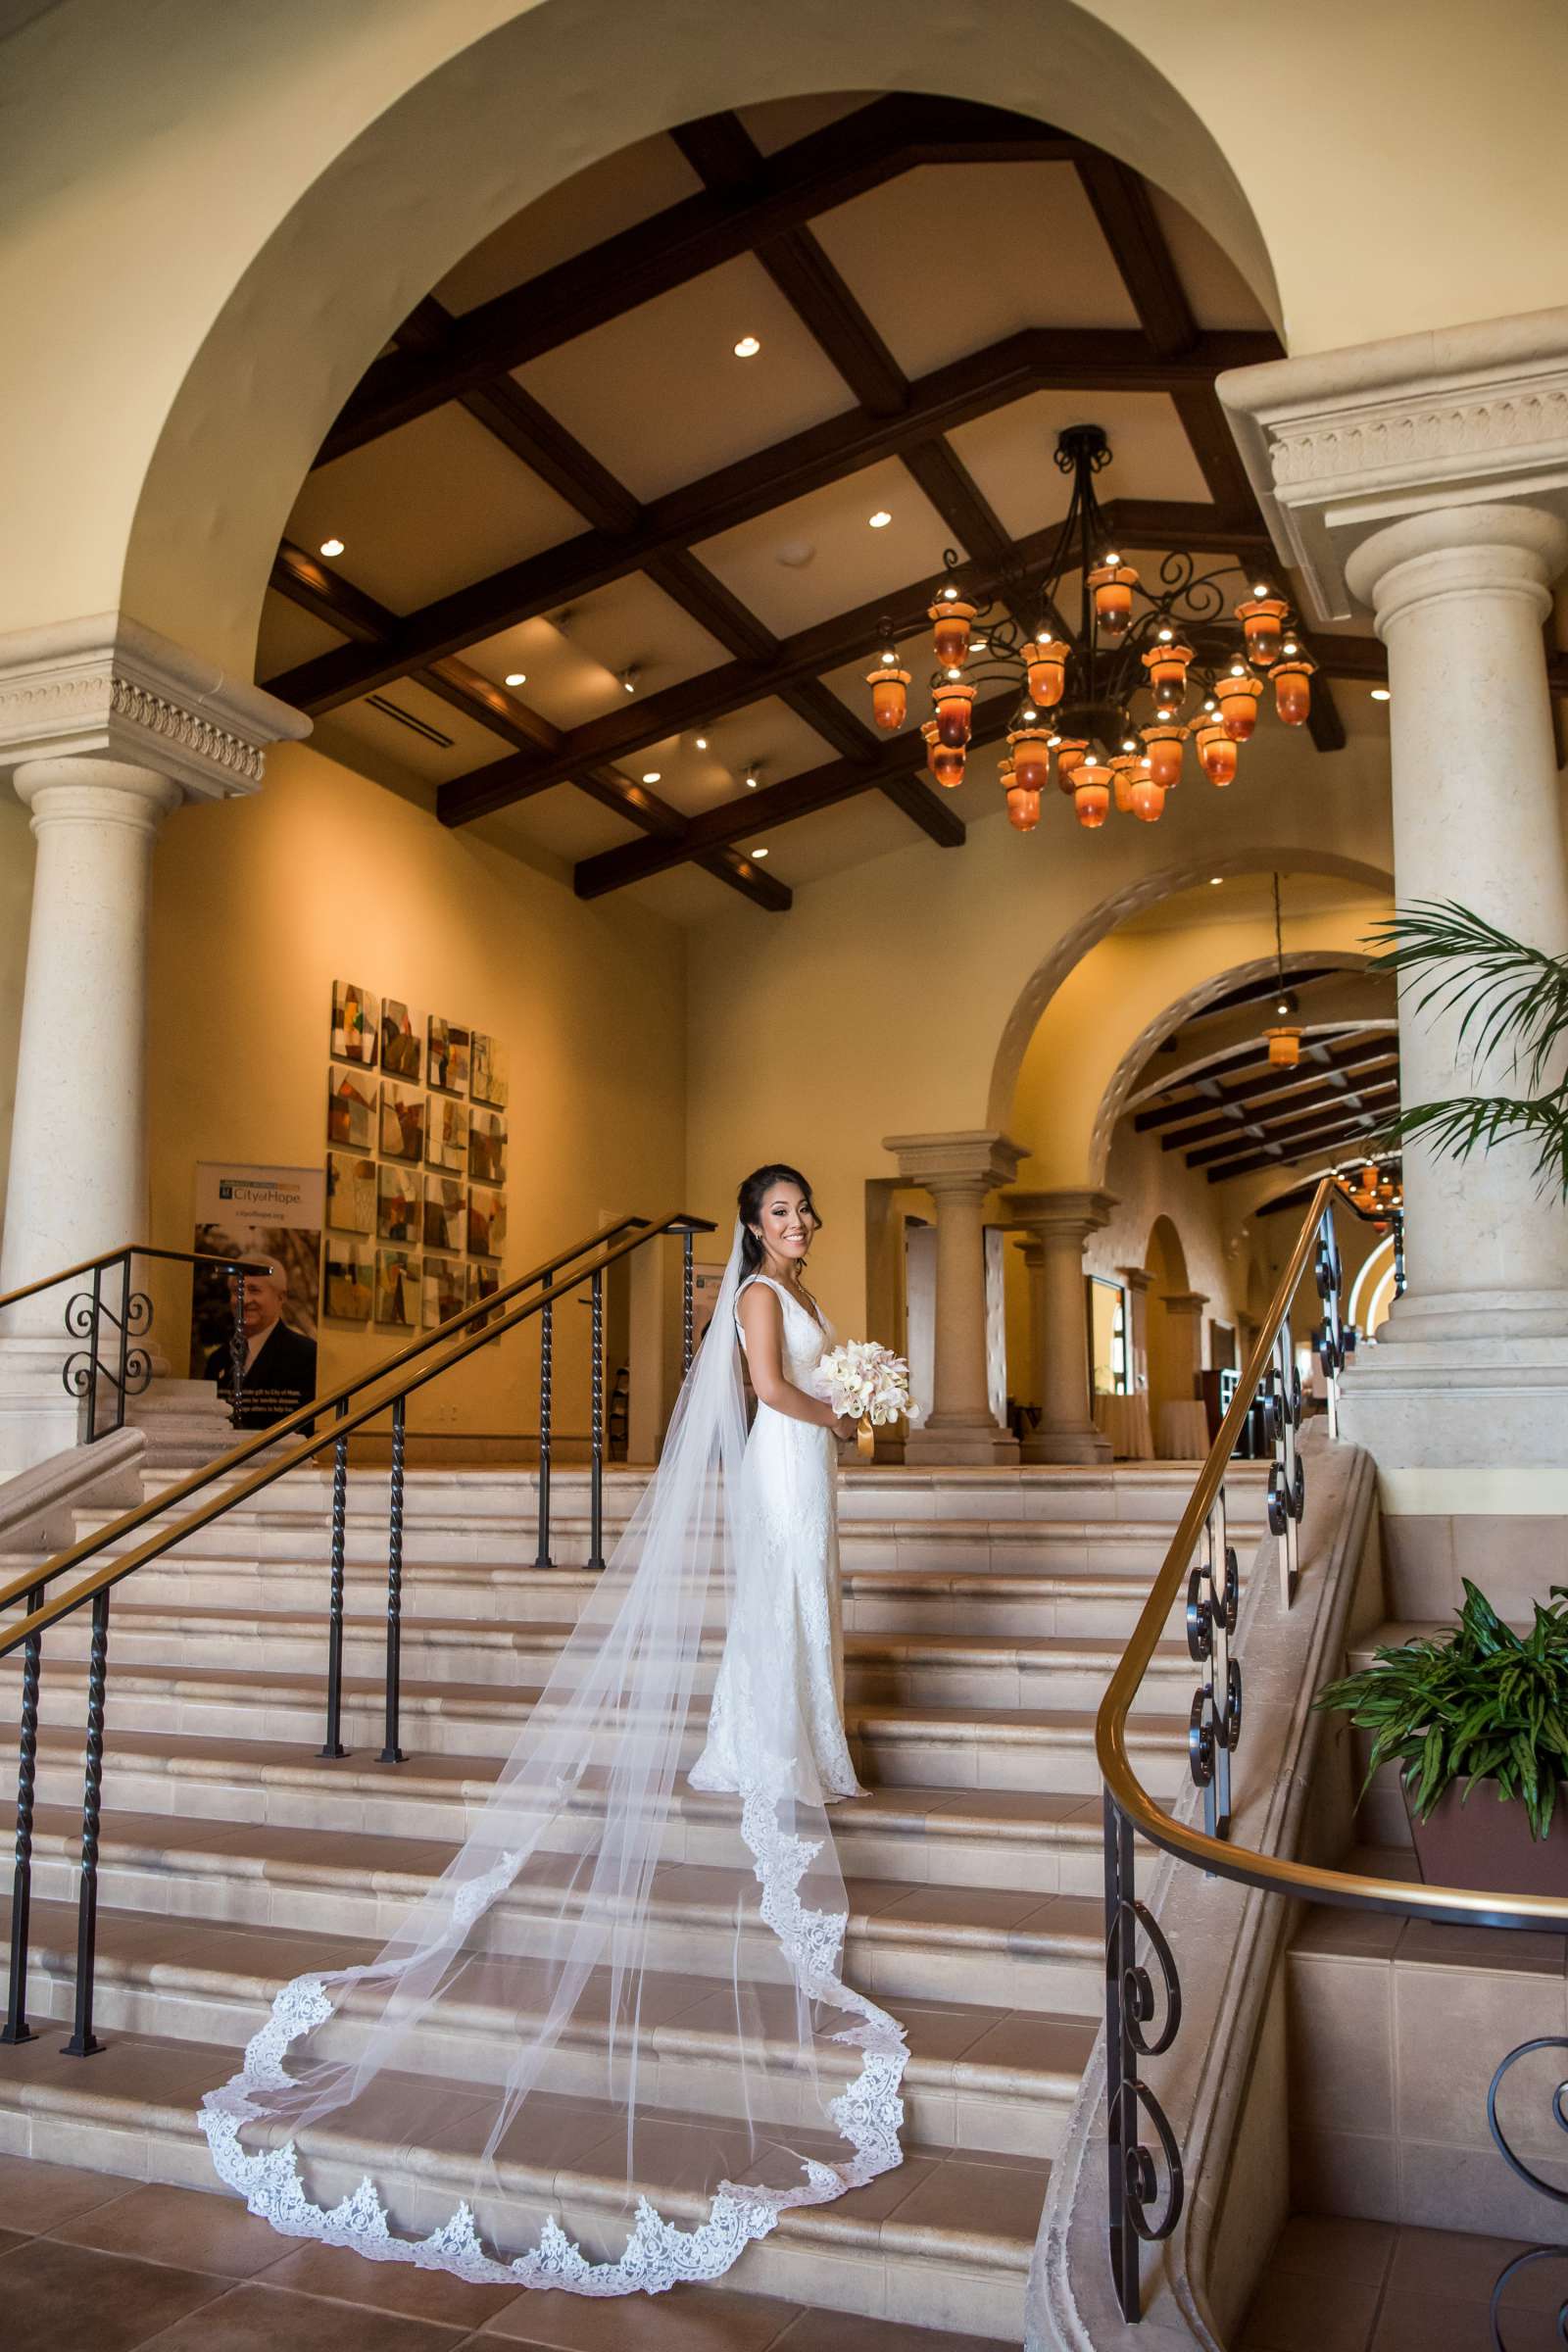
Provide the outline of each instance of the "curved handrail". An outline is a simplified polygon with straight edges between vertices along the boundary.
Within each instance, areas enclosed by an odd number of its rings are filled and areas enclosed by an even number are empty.
[[[122,1533],[193,1497],[202,1490],[349,1399],[368,1387],[386,1378],[484,1318],[483,1343],[495,1340],[512,1321],[497,1317],[497,1308],[582,1258],[619,1234],[647,1227],[646,1219],[628,1215],[528,1270],[475,1306],[471,1306],[355,1376],[244,1440],[92,1539],[54,1557],[0,1588],[0,1610],[5,1608],[77,1566],[112,1534]],[[325,1443],[345,1434],[344,1420],[337,1418]],[[699,1230],[712,1230],[703,1220],[673,1219]],[[9,1638],[0,1644],[0,1658],[14,1645]],[[351,1428],[369,1415],[351,1419]],[[377,1410],[394,1400],[389,1394]],[[313,1446],[301,1459],[321,1448]]]
[[[231,1485],[138,1547],[113,1558],[93,1576],[0,1631],[1,1659],[284,1475],[300,1467],[461,1361],[554,1303],[662,1233],[713,1231],[712,1223],[673,1211],[658,1220],[622,1219],[640,1229],[597,1257],[589,1256],[569,1274],[455,1344],[440,1358],[408,1377],[387,1377],[414,1349],[384,1368],[377,1394],[349,1412],[336,1415],[325,1434],[310,1437]],[[145,1501],[0,1592],[0,1604],[84,1563],[104,1548],[168,1511],[276,1439],[268,1430],[173,1488]],[[291,1417],[295,1421],[320,1413],[322,1400]],[[494,1306],[488,1299],[481,1310],[469,1309],[462,1320],[468,1322]]]
[[[270,1260],[222,1257],[210,1253],[172,1250],[137,1244],[126,1244],[0,1295],[0,1312],[24,1298],[56,1288],[82,1275],[103,1271],[126,1258],[140,1257],[174,1262],[220,1267],[228,1272],[265,1273],[270,1270]]]
[[[1134,1772],[1127,1745],[1127,1716],[1188,1577],[1200,1535],[1219,1498],[1225,1473],[1312,1251],[1324,1211],[1335,1189],[1332,1177],[1324,1177],[1318,1187],[1239,1384],[1138,1622],[1102,1697],[1096,1724],[1096,1754],[1106,1793],[1133,1827],[1160,1848],[1202,1871],[1293,1897],[1451,1923],[1568,1932],[1568,1900],[1442,1886],[1328,1868],[1263,1853],[1180,1822],[1152,1797]]]

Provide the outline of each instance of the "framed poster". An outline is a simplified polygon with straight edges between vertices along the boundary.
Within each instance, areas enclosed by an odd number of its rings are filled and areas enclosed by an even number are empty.
[[[248,1275],[244,1288],[245,1363],[236,1428],[270,1428],[316,1396],[320,1250],[326,1184],[321,1168],[294,1168],[205,1162],[197,1166],[193,1250],[203,1254],[265,1261],[267,1273]],[[192,1375],[217,1382],[220,1396],[232,1402],[235,1284],[218,1268],[194,1268],[191,1344]]]
[[[426,1167],[462,1176],[466,1171],[469,1111],[466,1103],[435,1093],[428,1101],[425,1151]]]
[[[427,1026],[427,1082],[434,1091],[466,1096],[470,1084],[471,1033],[467,1028],[431,1014]]]
[[[476,1107],[470,1115],[468,1145],[468,1174],[473,1181],[492,1186],[503,1186],[506,1180],[505,1164],[506,1125],[501,1113]]]
[[[376,1232],[380,1241],[402,1244],[418,1244],[420,1223],[419,1179],[417,1175],[397,1164],[382,1163],[377,1172],[377,1209]]]
[[[472,1038],[470,1093],[474,1102],[500,1108],[505,1107],[508,1100],[508,1090],[503,1050],[498,1040],[491,1035],[475,1032]]]
[[[380,1091],[379,1152],[382,1158],[417,1165],[423,1159],[426,1104],[424,1096],[403,1084],[383,1080]]]
[[[416,1327],[419,1298],[420,1267],[418,1257],[402,1250],[377,1250],[374,1311],[376,1324],[411,1330]]]
[[[468,1250],[471,1255],[498,1258],[503,1254],[506,1232],[506,1201],[504,1193],[470,1185],[468,1189]]]
[[[375,1081],[365,1079],[349,1069],[332,1069],[328,1075],[327,1141],[358,1152],[373,1152],[375,1140]]]
[[[326,1166],[326,1226],[335,1231],[368,1235],[374,1230],[376,1213],[376,1167],[373,1159],[329,1151]]]
[[[467,1303],[466,1268],[462,1262],[426,1255],[423,1262],[422,1295],[422,1319],[425,1330],[433,1329],[460,1316]]]
[[[373,1067],[377,1058],[377,1010],[375,998],[360,984],[344,980],[334,980],[332,987],[332,1004],[330,1050],[333,1059]]]
[[[423,1180],[423,1209],[422,1238],[425,1249],[460,1253],[464,1250],[466,1234],[466,1202],[464,1186],[458,1178],[427,1174]]]
[[[384,1074],[417,1085],[421,1074],[422,1041],[406,1004],[396,1000],[384,1000],[380,1023],[381,1047],[381,1066]]]
[[[363,1324],[370,1322],[372,1308],[372,1269],[369,1255],[352,1242],[344,1243],[332,1241],[327,1244],[323,1292],[323,1313],[328,1318]]]

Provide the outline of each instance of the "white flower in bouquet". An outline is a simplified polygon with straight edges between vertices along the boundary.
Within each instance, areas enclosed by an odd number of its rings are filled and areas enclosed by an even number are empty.
[[[859,1422],[883,1427],[903,1417],[914,1422],[919,1412],[910,1399],[908,1366],[906,1361],[876,1342],[847,1342],[824,1353],[815,1370],[818,1392],[838,1413]]]

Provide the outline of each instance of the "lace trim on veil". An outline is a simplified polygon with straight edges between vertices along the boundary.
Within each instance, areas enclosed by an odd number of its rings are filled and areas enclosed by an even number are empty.
[[[908,2055],[904,2030],[888,2012],[844,1984],[839,1972],[849,1914],[808,1910],[800,1899],[800,1883],[821,1846],[780,1828],[776,1798],[760,1788],[743,1799],[741,1827],[761,1890],[760,1915],[780,1943],[802,1996],[840,2008],[863,2021],[831,2037],[864,2052],[860,2072],[827,2109],[853,2155],[839,2165],[805,2159],[803,2185],[785,2190],[718,2185],[706,2220],[690,2230],[665,2221],[646,2197],[639,2198],[624,2251],[616,2262],[591,2262],[549,2216],[533,2250],[505,2263],[484,2251],[466,2199],[440,2229],[418,2241],[397,2236],[370,2176],[331,2209],[313,2203],[304,2185],[294,2141],[253,2155],[239,2146],[239,2129],[265,2112],[247,2094],[285,2084],[284,2056],[291,2045],[335,2015],[320,1976],[301,1976],[278,1991],[269,2020],[248,2044],[241,2073],[208,2098],[199,2117],[217,2173],[278,2231],[350,2249],[367,2258],[446,2271],[478,2283],[512,2283],[606,2297],[718,2278],[791,2208],[832,2201],[900,2164],[904,2107],[899,2090]],[[486,1908],[509,1888],[524,1857],[508,1852],[486,1877],[463,1884],[454,1893],[448,1938],[459,1942]]]

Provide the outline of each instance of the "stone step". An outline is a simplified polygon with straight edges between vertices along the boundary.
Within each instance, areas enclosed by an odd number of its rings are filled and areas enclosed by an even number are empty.
[[[114,1740],[107,1772],[106,1848],[114,1843],[121,1813],[176,1818],[217,1829],[251,1824],[286,1831],[320,1829],[458,1844],[467,1835],[494,1789],[495,1759],[460,1755],[412,1757],[399,1767],[382,1766],[375,1747],[329,1761],[299,1745],[206,1737],[122,1732]],[[833,1838],[847,1876],[910,1883],[1097,1896],[1102,1884],[1101,1808],[1095,1795],[912,1786],[870,1789],[833,1810]],[[712,1860],[731,1850],[734,1800],[681,1788],[675,1791],[661,1852],[666,1862]],[[82,1784],[82,1738],[76,1727],[43,1727],[37,1744],[37,1798],[78,1818]],[[574,1795],[572,1812],[596,1808],[598,1791],[587,1775]],[[564,1843],[571,1835],[569,1812],[545,1844]]]
[[[1024,2287],[1051,2166],[1043,2159],[944,2152],[915,2145],[899,2170],[835,2204],[788,2212],[768,2236],[750,2247],[725,2279],[737,2291],[1017,2343],[1022,2335]],[[173,2041],[127,2031],[90,2062],[65,2058],[51,2036],[4,2053],[0,2069],[0,2149],[141,2180],[211,2188],[215,2178],[195,2117],[201,2093],[232,2071],[233,2051],[224,2044]],[[551,2148],[544,2160],[503,2150],[498,2201],[548,2202],[590,2253],[618,2252],[623,2236],[624,2174],[614,2169],[625,2139],[611,2118],[596,2118],[579,2103],[561,2102],[560,2116],[536,2115],[530,2136]],[[347,2145],[323,2131],[310,2140],[311,2185],[323,2203],[351,2193],[368,2171],[400,2229],[417,2234],[446,2223],[472,2175],[425,2149],[376,2144],[361,2134]],[[641,2184],[666,2218],[691,2227],[707,2208],[652,2178]]]
[[[1043,1790],[1091,1795],[1098,1788],[1093,1706],[988,1711],[970,1706],[865,1702],[847,1704],[844,1717],[859,1774],[871,1784]],[[114,1660],[112,1642],[106,1711],[108,1747],[124,1732],[188,1733],[297,1743],[308,1751],[321,1743],[325,1707],[324,1676],[251,1668],[154,1667]],[[401,1745],[412,1754],[508,1755],[514,1743],[522,1711],[536,1693],[519,1688],[405,1679],[402,1685]],[[1152,1711],[1134,1719],[1130,1748],[1147,1784],[1158,1791],[1174,1788],[1186,1754],[1187,1715]],[[380,1748],[384,1735],[384,1691],[380,1680],[344,1676],[342,1742],[353,1749]],[[74,1728],[84,1721],[84,1676],[78,1660],[45,1667],[40,1693],[40,1724]],[[21,1684],[15,1652],[0,1683],[0,1721],[15,1722]],[[684,1734],[680,1767],[690,1769],[705,1737],[700,1702]],[[1163,1682],[1172,1697],[1188,1689],[1172,1672]]]
[[[1122,1652],[1123,1642],[1028,1635],[983,1637],[954,1633],[863,1632],[845,1637],[846,1692],[851,1703],[958,1705],[990,1710],[1039,1706],[1095,1708]],[[171,1611],[121,1598],[112,1616],[112,1675],[128,1666],[240,1668],[289,1674],[320,1670],[327,1629],[321,1612],[242,1614],[227,1609],[187,1605]],[[410,1613],[403,1619],[401,1671],[409,1683],[445,1681],[491,1687],[514,1699],[537,1692],[573,1630],[569,1623],[523,1626]],[[343,1656],[346,1673],[370,1683],[385,1668],[385,1621],[347,1616]],[[1166,1643],[1155,1652],[1146,1688],[1169,1693],[1193,1679],[1186,1644]],[[50,1662],[86,1659],[91,1630],[83,1613],[50,1635]],[[694,1688],[710,1692],[724,1642],[716,1626],[704,1634]]]
[[[273,1831],[233,1851],[192,1825],[171,1838],[168,1823],[122,1817],[102,1874],[96,2015],[101,2032],[150,2031],[169,2038],[227,2038],[236,2054],[265,2021],[288,1974],[374,1958],[388,1930],[433,1884],[428,1850],[413,1842],[348,1837],[336,1861],[327,1839]],[[1093,2017],[992,2002],[907,1998],[911,2060],[906,2079],[908,2135],[928,2144],[1013,2154],[1054,2154],[1097,2028]],[[771,2122],[797,2112],[781,2085],[793,2066],[795,1995],[782,1984],[760,1995],[775,2063],[743,2088],[724,1965],[704,1973],[688,1956],[704,1949],[704,1932],[683,1921],[679,1967],[652,1967],[641,1985],[639,2078],[651,2102],[733,2119],[739,2099]],[[504,2075],[520,2027],[549,1996],[514,1965],[488,1998],[489,1961],[467,1964],[461,1999],[443,2003],[443,2025],[421,2035],[422,2062],[434,2078],[490,2085]],[[69,2019],[74,1984],[74,1909],[68,1897],[74,1826],[48,1808],[39,1819],[29,1978],[29,2015]],[[591,2097],[607,2086],[609,1970],[603,1970],[591,1997],[603,2014],[575,2022],[553,2087]],[[321,2055],[353,2060],[364,2053],[370,2005],[350,1998],[313,2044]],[[859,2065],[855,2053],[828,2049],[820,2064],[846,2085]],[[851,1889],[852,1931],[865,1943],[871,1927]]]

